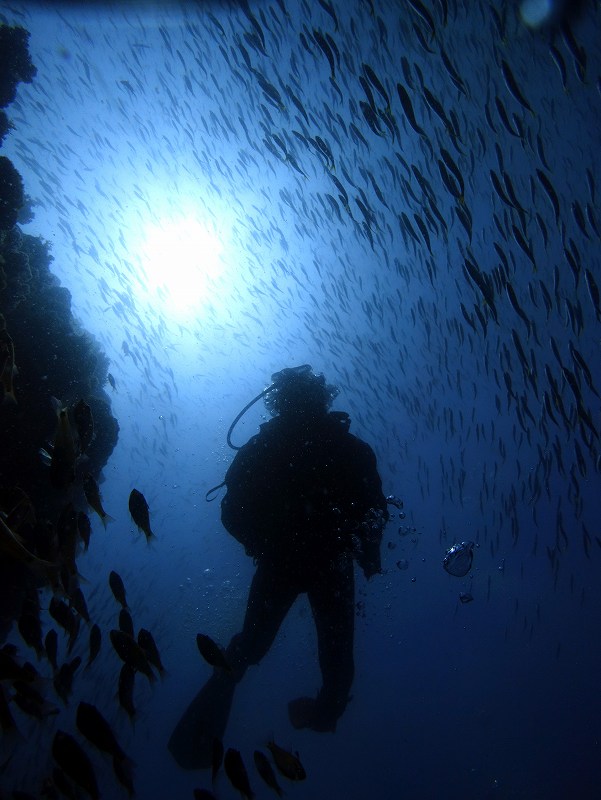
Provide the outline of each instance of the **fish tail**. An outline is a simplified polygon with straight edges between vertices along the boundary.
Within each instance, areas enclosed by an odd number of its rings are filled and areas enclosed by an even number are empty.
[[[106,531],[108,524],[115,521],[115,519],[111,516],[105,513],[99,515],[103,525],[103,526]]]

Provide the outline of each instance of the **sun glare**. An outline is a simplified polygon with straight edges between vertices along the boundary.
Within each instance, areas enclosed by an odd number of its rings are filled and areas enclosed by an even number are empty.
[[[141,263],[148,282],[147,288],[151,297],[163,303],[172,315],[180,317],[188,315],[196,310],[210,291],[211,285],[223,270],[221,259],[222,247],[218,233],[197,220],[188,218],[177,221],[165,221],[146,230],[141,254]]]

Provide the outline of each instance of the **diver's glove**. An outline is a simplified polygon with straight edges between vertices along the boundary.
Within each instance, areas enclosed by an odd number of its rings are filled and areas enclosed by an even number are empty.
[[[382,574],[382,569],[380,561],[379,554],[378,555],[377,563],[371,562],[362,563],[358,559],[358,562],[365,576],[368,580],[372,577],[377,574]]]

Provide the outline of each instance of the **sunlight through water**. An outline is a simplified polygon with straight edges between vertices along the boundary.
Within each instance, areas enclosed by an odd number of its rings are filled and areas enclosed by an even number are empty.
[[[151,302],[157,299],[164,305],[164,310],[172,317],[181,319],[193,314],[209,295],[212,287],[223,271],[222,254],[223,248],[221,239],[214,226],[189,217],[184,218],[163,220],[157,224],[148,225],[143,233],[139,254],[141,271],[145,279],[147,291]]]

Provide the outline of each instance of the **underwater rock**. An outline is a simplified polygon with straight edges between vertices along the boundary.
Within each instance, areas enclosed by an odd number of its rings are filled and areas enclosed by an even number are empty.
[[[19,211],[24,202],[24,195],[22,179],[20,175],[10,160],[4,156],[0,156],[0,230],[4,231],[13,227],[17,222]]]
[[[29,31],[19,26],[0,25],[0,108],[4,108],[15,99],[18,82],[30,83],[38,72],[32,63],[28,49]]]
[[[3,383],[0,396],[0,510],[8,514],[4,550],[0,557],[0,643],[5,639],[15,619],[19,619],[24,598],[50,577],[41,573],[40,568],[52,561],[55,529],[67,497],[52,486],[49,470],[40,457],[40,448],[47,449],[54,439],[58,420],[50,398],[60,398],[61,405],[71,408],[83,398],[92,411],[95,434],[85,451],[85,471],[98,479],[117,442],[119,427],[111,412],[110,398],[104,391],[109,361],[96,339],[81,327],[72,314],[70,293],[49,269],[53,260],[47,241],[22,233],[16,222],[31,213],[19,173],[8,158],[0,155],[0,329],[2,333]],[[14,99],[18,81],[31,81],[36,72],[27,53],[28,31],[0,25],[0,108]],[[69,499],[76,507],[85,508],[80,469],[75,474],[75,483],[70,489]],[[3,111],[0,117],[0,142],[10,123]],[[12,530],[23,544],[21,549],[10,536]],[[19,493],[24,498],[20,505],[10,498]],[[44,530],[51,539],[44,543]],[[30,509],[27,519],[21,509]]]

